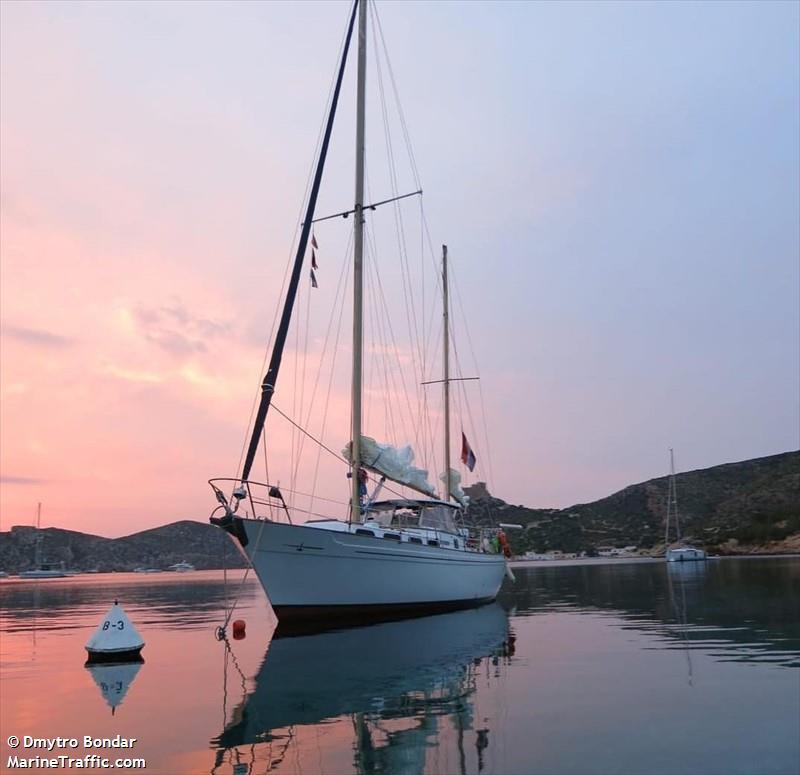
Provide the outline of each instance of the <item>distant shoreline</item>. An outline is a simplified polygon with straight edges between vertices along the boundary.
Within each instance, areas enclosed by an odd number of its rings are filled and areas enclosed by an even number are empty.
[[[592,565],[607,564],[644,563],[665,563],[665,557],[628,556],[624,557],[569,558],[548,560],[542,559],[512,559],[508,562],[513,567],[544,566]],[[739,559],[762,559],[795,558],[800,559],[800,553],[744,553],[740,554],[710,555],[705,562],[714,562],[722,560]],[[703,563],[687,563],[686,567],[693,567]]]

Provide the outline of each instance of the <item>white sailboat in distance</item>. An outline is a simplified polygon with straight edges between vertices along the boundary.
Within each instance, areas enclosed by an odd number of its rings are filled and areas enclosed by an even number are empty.
[[[495,600],[507,569],[506,559],[492,540],[498,529],[472,529],[458,524],[468,501],[460,487],[460,475],[450,468],[450,430],[449,373],[447,248],[442,254],[443,318],[443,369],[444,407],[444,495],[438,499],[425,471],[414,467],[410,446],[400,449],[379,443],[362,433],[364,232],[365,211],[409,195],[370,204],[364,198],[367,0],[354,0],[289,283],[240,477],[210,480],[219,505],[210,521],[230,533],[249,559],[279,620],[337,618],[382,618],[477,606]],[[351,497],[343,515],[296,524],[278,486],[251,480],[251,473],[274,392],[309,239],[316,248],[311,229],[350,42],[357,22],[356,178],[354,207],[341,216],[353,215],[353,344],[350,439],[342,454],[349,467]],[[414,497],[378,498],[388,479],[417,492]],[[266,508],[284,511],[287,521],[267,517]],[[375,475],[377,486],[371,494],[366,491],[368,471]],[[474,465],[471,448],[461,459]]]
[[[705,550],[685,544],[681,536],[678,513],[676,480],[674,460],[674,451],[670,447],[670,472],[667,501],[667,511],[665,529],[665,557],[668,562],[702,561],[708,559]],[[670,548],[669,542],[670,523],[674,520],[677,545]]]
[[[76,574],[65,571],[63,562],[51,562],[45,559],[43,553],[43,547],[44,535],[41,531],[40,523],[41,521],[41,503],[38,503],[37,510],[37,518],[35,548],[35,568],[20,572],[19,577],[23,579],[41,579],[62,578]]]

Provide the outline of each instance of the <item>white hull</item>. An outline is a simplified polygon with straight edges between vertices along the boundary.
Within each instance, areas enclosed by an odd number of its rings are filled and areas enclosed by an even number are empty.
[[[331,530],[252,519],[240,519],[248,540],[244,549],[279,619],[312,614],[332,613],[336,609],[438,609],[464,607],[490,601],[496,597],[505,573],[505,559],[500,555],[413,544]]]
[[[684,547],[680,548],[667,550],[666,556],[667,562],[703,561],[707,559],[706,551],[692,547]]]
[[[39,569],[35,570],[24,571],[19,574],[19,577],[25,579],[39,579],[62,578],[71,575],[64,571],[56,570],[43,570]]]
[[[192,572],[196,570],[194,566],[189,563],[181,562],[182,563],[177,563],[169,567],[170,571],[181,573]]]

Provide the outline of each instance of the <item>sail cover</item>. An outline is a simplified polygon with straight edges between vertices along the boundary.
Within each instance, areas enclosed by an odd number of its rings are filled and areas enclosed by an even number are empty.
[[[456,470],[449,468],[449,483],[445,472],[440,475],[440,480],[447,485],[449,485],[448,490],[450,494],[459,504],[465,508],[469,505],[470,498],[465,493],[461,486],[461,474]]]
[[[432,484],[427,481],[428,471],[413,466],[414,454],[410,444],[399,449],[387,444],[378,443],[374,438],[360,436],[360,443],[361,462],[363,466],[380,474],[397,483],[405,485],[430,496],[435,496],[435,490]],[[352,463],[352,447],[350,443],[341,453],[348,462]]]

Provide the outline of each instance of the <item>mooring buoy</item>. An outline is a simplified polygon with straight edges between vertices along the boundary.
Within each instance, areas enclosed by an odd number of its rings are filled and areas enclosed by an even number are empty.
[[[88,653],[88,663],[107,662],[121,662],[142,660],[140,653],[145,643],[120,604],[115,601],[85,646]]]

